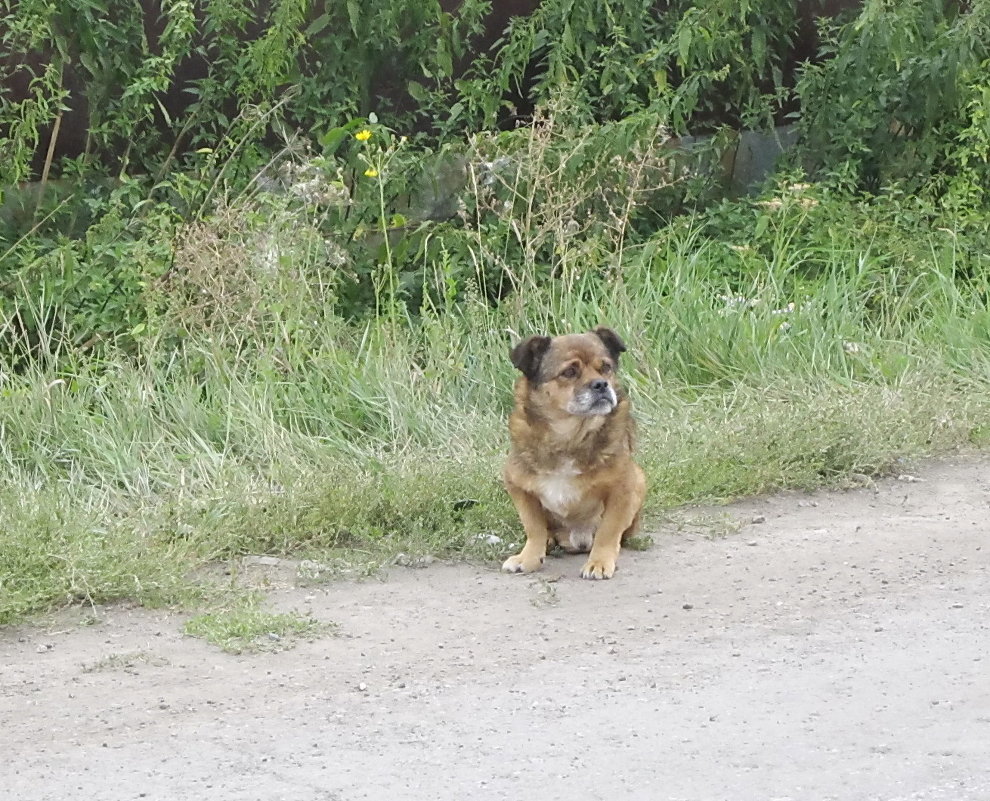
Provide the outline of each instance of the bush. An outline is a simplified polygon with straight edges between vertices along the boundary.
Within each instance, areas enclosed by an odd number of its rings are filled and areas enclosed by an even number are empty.
[[[990,4],[983,0],[967,4],[934,0],[910,0],[900,3],[866,0],[859,15],[841,25],[824,24],[823,60],[807,65],[797,86],[804,157],[812,163],[815,176],[827,176],[844,187],[875,192],[894,184],[910,193],[926,190],[951,198],[955,206],[985,206],[990,179],[990,132],[986,125],[990,107]]]

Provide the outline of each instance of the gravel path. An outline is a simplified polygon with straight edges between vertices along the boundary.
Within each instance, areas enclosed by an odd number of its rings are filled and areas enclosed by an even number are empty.
[[[51,627],[0,631],[0,718],[3,722],[0,796],[7,801],[257,799],[261,801],[452,799],[532,801],[715,799],[734,801],[916,800],[985,801],[990,798],[990,459],[968,457],[930,464],[916,475],[846,492],[777,495],[716,510],[683,510],[646,552],[623,552],[615,579],[593,584],[576,578],[583,557],[552,558],[538,577],[504,576],[491,566],[445,565],[393,570],[387,580],[298,588],[272,566],[272,602],[339,623],[340,635],[302,643],[288,652],[233,656],[180,634],[183,616],[116,607],[100,611],[97,625],[81,626],[69,616]]]

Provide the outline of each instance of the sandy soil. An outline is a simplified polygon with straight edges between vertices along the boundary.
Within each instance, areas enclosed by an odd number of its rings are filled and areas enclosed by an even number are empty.
[[[824,801],[830,799],[986,801],[990,794],[990,460],[960,457],[872,487],[816,495],[782,494],[717,510],[682,513],[696,522],[661,530],[651,551],[623,553],[616,579],[595,583],[576,578],[583,557],[551,558],[540,577],[507,576],[488,566],[448,565],[395,569],[386,580],[275,589],[272,603],[339,623],[341,635],[302,643],[289,652],[232,656],[180,633],[183,616],[122,608],[101,609],[97,625],[59,624],[0,632],[0,718],[3,722],[0,794],[6,801],[256,799],[383,799],[700,799]]]

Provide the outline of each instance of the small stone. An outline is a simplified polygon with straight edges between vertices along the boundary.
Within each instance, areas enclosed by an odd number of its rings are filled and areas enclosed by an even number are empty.
[[[952,610],[953,609],[961,609],[965,606],[961,603],[955,603],[951,605]]]
[[[682,609],[686,610],[690,610],[694,608],[692,603],[685,603],[682,605]]]
[[[254,556],[250,555],[243,557],[242,561],[244,565],[271,566],[278,566],[281,562],[281,558],[270,556]]]
[[[364,682],[360,682],[358,685],[358,690],[361,692],[366,692],[368,688],[368,685]]]
[[[766,522],[766,516],[761,514],[762,515],[755,515],[751,520],[751,524],[762,524]]]
[[[751,541],[747,541],[746,545],[751,547],[759,545],[757,540],[749,540]]]

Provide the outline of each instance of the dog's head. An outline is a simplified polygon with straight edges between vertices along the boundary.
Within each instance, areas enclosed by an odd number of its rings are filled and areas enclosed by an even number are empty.
[[[618,404],[617,385],[615,377],[619,357],[626,349],[621,339],[610,328],[600,327],[591,332],[553,337],[533,336],[516,345],[511,352],[511,361],[527,379],[530,397],[537,401],[545,412],[583,416],[608,415]]]

